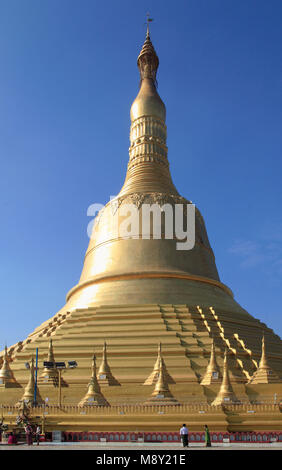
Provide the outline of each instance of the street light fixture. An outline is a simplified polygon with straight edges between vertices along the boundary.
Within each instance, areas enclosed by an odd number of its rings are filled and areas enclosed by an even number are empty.
[[[58,370],[59,380],[59,389],[58,404],[60,408],[61,406],[61,376],[63,371],[67,369],[67,368],[72,369],[76,368],[78,365],[76,361],[68,361],[68,365],[66,368],[66,363],[64,362],[55,362],[45,361],[44,363],[43,361],[43,366],[48,369],[52,369],[56,368]]]
[[[49,361],[44,361],[43,364],[44,368],[51,369],[55,368],[54,367],[54,363]]]
[[[77,367],[77,362],[75,361],[68,361],[68,368],[72,368],[70,369],[75,368]]]

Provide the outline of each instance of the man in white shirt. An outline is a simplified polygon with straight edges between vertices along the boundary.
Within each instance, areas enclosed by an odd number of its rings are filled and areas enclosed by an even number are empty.
[[[37,425],[36,431],[35,436],[36,434],[36,438],[37,446],[38,446],[40,442],[41,429],[39,425]]]
[[[183,445],[183,447],[188,447],[189,443],[188,445],[188,430],[186,426],[186,424],[183,424],[182,428],[180,430],[180,434]]]

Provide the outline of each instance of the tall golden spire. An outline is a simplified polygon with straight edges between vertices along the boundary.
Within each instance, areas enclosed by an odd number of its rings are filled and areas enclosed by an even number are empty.
[[[149,26],[150,22],[154,21],[152,20],[154,19],[150,18],[150,14],[148,13],[147,12],[146,17],[147,17],[146,24],[147,25],[146,38],[150,36]]]
[[[169,169],[169,165],[167,157],[166,134],[166,127],[165,123],[166,115],[166,108],[157,91],[156,86],[156,77],[159,64],[159,60],[150,38],[149,31],[147,30],[146,38],[137,60],[137,64],[139,69],[141,82],[139,92],[131,107],[130,115],[131,117],[130,146],[129,151],[130,156],[127,173],[124,185],[118,197],[135,192],[150,192],[155,191],[177,195],[179,195],[172,181]]]
[[[158,348],[158,354],[157,359],[155,363],[153,371],[151,373],[146,380],[143,385],[150,385],[154,384],[158,381],[160,373],[160,369],[162,368],[163,373],[166,378],[166,382],[170,384],[174,384],[175,382],[168,372],[166,366],[166,365],[162,356],[162,345],[160,341]]]
[[[98,382],[101,384],[106,384],[110,386],[114,386],[121,385],[113,375],[111,371],[111,369],[108,363],[107,356],[107,345],[105,340],[103,348],[103,353],[102,362],[99,369],[98,374]]]
[[[211,405],[214,406],[222,404],[227,404],[238,403],[238,400],[235,395],[232,388],[229,376],[228,362],[227,349],[225,349],[224,358],[223,377],[221,386],[219,391],[215,399],[212,403]]]
[[[209,364],[208,365],[204,376],[201,382],[201,385],[209,385],[213,383],[217,383],[221,378],[222,377],[220,371],[220,370],[216,361],[215,350],[214,339],[212,339],[211,351],[210,356]]]
[[[80,402],[78,406],[109,406],[109,404],[106,399],[103,395],[100,388],[97,378],[96,355],[94,354],[92,362],[92,375],[90,381],[88,385],[88,390],[85,396]]]
[[[269,365],[266,353],[265,342],[265,337],[263,333],[262,340],[262,350],[261,357],[258,368],[250,379],[248,383],[251,384],[259,384],[276,383],[280,383],[281,381],[280,377],[277,374]]]

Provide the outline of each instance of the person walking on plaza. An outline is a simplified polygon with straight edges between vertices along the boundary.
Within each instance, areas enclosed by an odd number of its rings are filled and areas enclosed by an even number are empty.
[[[186,424],[183,424],[182,428],[180,430],[180,434],[183,445],[183,447],[188,447],[189,443],[188,442],[188,428],[187,430]]]
[[[32,434],[33,436],[32,426],[31,428],[30,424],[27,424],[24,429],[25,429],[27,444],[29,445],[33,445],[33,441]]]
[[[39,446],[40,441],[41,429],[39,425],[36,428],[36,434],[35,432],[37,446]]]
[[[211,445],[210,434],[209,429],[207,425],[205,425],[205,441],[206,447],[211,447]]]

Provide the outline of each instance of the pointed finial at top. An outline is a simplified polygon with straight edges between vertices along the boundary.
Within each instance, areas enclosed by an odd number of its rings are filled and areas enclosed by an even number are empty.
[[[46,359],[50,362],[53,362],[54,364],[54,368],[55,366],[55,360],[54,356],[53,343],[51,338],[50,338],[48,350],[48,359]]]
[[[227,367],[228,365],[228,353],[227,348],[225,348],[224,355],[224,366]]]
[[[146,38],[150,38],[149,23],[153,21],[153,20],[154,19],[150,18],[150,14],[148,12],[146,15],[147,18],[146,23],[147,27]]]
[[[259,365],[259,367],[266,367],[268,366],[267,361],[265,345],[265,334],[263,331],[262,342],[262,350],[261,357]]]
[[[156,83],[156,75],[159,63],[159,60],[152,43],[150,38],[149,23],[153,21],[153,19],[149,17],[149,14],[147,14],[147,19],[146,23],[147,25],[147,29],[146,38],[140,53],[137,60],[137,64],[141,75],[141,81],[145,78],[152,79]]]

